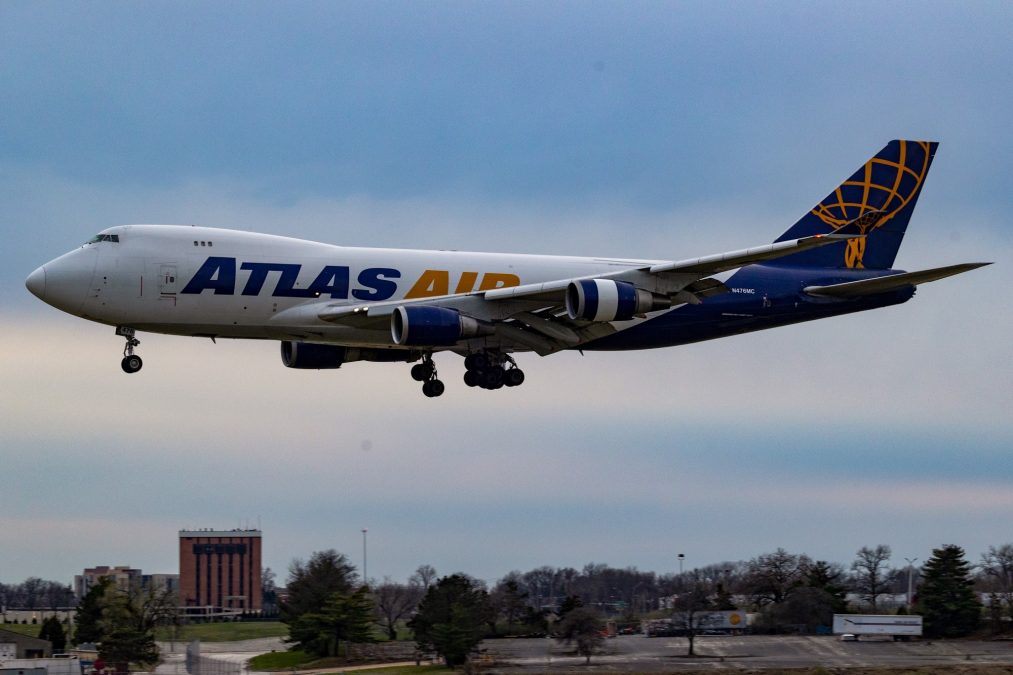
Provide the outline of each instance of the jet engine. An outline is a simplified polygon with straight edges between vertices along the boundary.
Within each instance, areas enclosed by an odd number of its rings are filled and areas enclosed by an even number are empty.
[[[418,360],[421,356],[421,351],[392,348],[364,348],[316,344],[293,341],[281,341],[281,352],[283,365],[290,368],[305,369],[335,369],[346,363],[357,361],[380,362],[410,362]]]
[[[671,307],[672,302],[668,297],[635,287],[632,283],[605,279],[576,280],[570,283],[567,289],[565,300],[568,316],[572,319],[583,319],[593,321],[614,321],[629,320],[635,316]]]
[[[491,327],[472,317],[464,315],[454,309],[429,306],[398,306],[391,317],[391,334],[395,344],[413,346],[451,346],[461,339],[491,334]]]
[[[291,341],[281,341],[281,358],[285,367],[300,369],[338,369],[346,359],[346,348],[341,346],[315,344]]]

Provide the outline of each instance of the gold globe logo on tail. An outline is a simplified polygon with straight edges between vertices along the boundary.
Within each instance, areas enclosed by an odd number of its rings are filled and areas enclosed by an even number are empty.
[[[880,156],[870,159],[863,167],[812,210],[813,214],[834,230],[854,222],[858,227],[860,234],[865,235],[887,223],[908,204],[917,193],[928,171],[931,156],[929,142],[898,141],[896,159]],[[864,269],[863,259],[867,243],[865,236],[847,241],[844,257],[845,267]]]

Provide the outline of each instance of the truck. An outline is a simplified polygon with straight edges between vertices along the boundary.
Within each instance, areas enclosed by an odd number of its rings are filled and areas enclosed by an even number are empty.
[[[856,640],[865,635],[891,636],[895,640],[905,640],[922,635],[922,617],[918,615],[874,615],[852,614],[835,614],[833,618],[833,625],[832,632],[836,635],[841,635],[843,639],[848,639],[850,635]]]

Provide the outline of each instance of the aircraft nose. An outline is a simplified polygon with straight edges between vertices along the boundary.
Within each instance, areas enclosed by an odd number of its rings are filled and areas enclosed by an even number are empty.
[[[40,266],[27,277],[25,284],[28,290],[34,295],[40,299],[45,300],[46,284],[46,273],[45,266]]]

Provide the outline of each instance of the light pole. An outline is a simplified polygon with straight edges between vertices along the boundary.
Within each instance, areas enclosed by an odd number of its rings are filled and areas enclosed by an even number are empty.
[[[913,600],[912,591],[913,565],[919,559],[915,557],[916,558],[904,558],[908,565],[908,575],[907,606],[908,612],[910,612]]]
[[[367,528],[362,528],[361,532],[363,537],[363,585],[368,585],[367,564]]]
[[[679,553],[677,556],[679,567],[680,575],[682,575],[683,571],[683,565],[685,557],[684,553]]]

